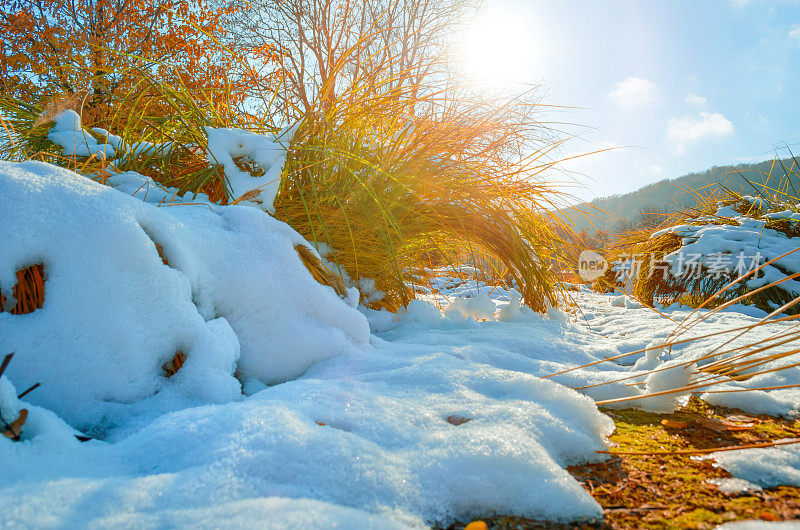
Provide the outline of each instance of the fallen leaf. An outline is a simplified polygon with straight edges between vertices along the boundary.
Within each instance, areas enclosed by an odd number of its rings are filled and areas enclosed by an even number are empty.
[[[451,424],[457,426],[461,425],[467,422],[471,421],[471,418],[467,418],[462,416],[455,415],[451,415],[446,418],[446,421]]]
[[[316,421],[315,419],[315,423],[320,426],[325,426],[326,424],[322,422]]]
[[[669,419],[664,419],[660,421],[662,425],[668,428],[677,429],[683,429],[688,427],[688,423]]]
[[[8,426],[8,429],[1,434],[13,440],[18,440],[21,433],[21,429],[27,419],[28,413],[28,409],[21,409],[18,418]]]
[[[488,528],[487,524],[483,521],[473,521],[465,526],[463,530],[488,530]]]
[[[640,506],[639,505],[639,509],[646,510],[662,509],[666,508],[666,506],[662,504],[657,504],[647,503]]]
[[[734,415],[730,415],[725,417],[726,421],[742,423],[757,423],[761,420],[745,415],[738,414]]]
[[[717,432],[732,431],[738,431],[747,430],[753,427],[753,423],[743,424],[739,424],[728,421],[708,417],[710,418],[701,418],[695,422],[703,427],[704,427]]]

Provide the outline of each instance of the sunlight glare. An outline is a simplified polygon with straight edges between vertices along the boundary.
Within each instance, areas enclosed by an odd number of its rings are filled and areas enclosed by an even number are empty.
[[[514,9],[495,7],[482,12],[464,29],[458,44],[458,59],[464,74],[474,80],[493,84],[525,80],[528,73],[532,72],[535,51],[532,35],[533,29],[525,24],[526,18]]]

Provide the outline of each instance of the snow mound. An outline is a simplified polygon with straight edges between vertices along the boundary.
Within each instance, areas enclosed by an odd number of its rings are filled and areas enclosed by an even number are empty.
[[[521,304],[521,296],[515,293],[511,295],[511,300],[505,305],[500,306],[496,320],[503,322],[523,321],[528,320],[534,317],[534,311],[527,306]]]
[[[471,297],[456,297],[452,299],[444,309],[445,316],[449,318],[472,318],[476,321],[493,319],[496,306],[486,293],[481,293]]]
[[[170,403],[225,402],[241,398],[241,385],[233,375],[273,385],[299,376],[316,363],[368,342],[369,331],[366,319],[336,296],[333,290],[314,281],[297,256],[293,246],[307,244],[294,230],[255,208],[201,204],[173,204],[159,208],[61,168],[38,162],[0,163],[0,291],[12,294],[18,269],[42,262],[46,277],[44,307],[26,315],[0,314],[0,352],[17,352],[7,374],[21,384],[43,383],[29,399],[55,412],[76,427],[114,422],[128,405],[151,397]],[[184,366],[168,380],[162,367],[180,352],[187,357]]]
[[[720,478],[716,479],[709,479],[705,482],[717,486],[717,489],[722,492],[727,494],[749,492],[754,492],[763,491],[761,487],[745,480],[733,478]]]
[[[687,366],[683,363],[673,361],[664,365],[659,371],[654,371],[647,376],[645,382],[645,394],[657,394],[663,392],[667,392],[687,386],[690,382],[691,376],[697,368],[693,363]],[[685,405],[691,392],[687,392],[673,393],[661,395],[654,395],[634,401],[633,404],[647,411],[659,413],[672,413],[679,405]]]
[[[180,515],[202,527],[229,526],[221,519],[240,506],[242,511],[233,521],[238,525],[270,526],[258,520],[269,506],[275,506],[274,520],[300,526],[302,508],[307,507],[310,529],[330,521],[349,521],[344,528],[398,527],[462,520],[496,511],[561,522],[600,517],[603,510],[563,467],[603,459],[595,450],[605,448],[604,438],[614,427],[610,419],[599,413],[590,399],[554,383],[523,374],[465,361],[446,353],[432,353],[428,346],[410,347],[385,343],[371,352],[335,358],[314,367],[307,377],[268,388],[240,402],[200,406],[165,414],[133,434],[117,441],[62,444],[58,451],[0,440],[0,450],[15,451],[23,473],[0,475],[0,510],[22,527],[75,525],[169,527]],[[471,420],[457,427],[446,420],[455,414]]]
[[[634,309],[643,308],[642,304],[634,299],[627,295],[620,295],[610,299],[610,304],[614,307],[620,307],[630,309]]]
[[[76,432],[59,418],[51,411],[31,405],[18,399],[15,387],[6,376],[1,376],[0,381],[0,416],[8,425],[17,419],[23,409],[27,411],[27,418],[21,428],[18,439],[23,442],[35,439],[41,435],[46,438],[53,438],[60,442],[73,442]],[[4,463],[4,472],[8,472],[17,466],[8,458],[13,454],[8,444],[1,444],[0,449],[0,457]],[[13,443],[9,439],[8,443],[13,447]]]

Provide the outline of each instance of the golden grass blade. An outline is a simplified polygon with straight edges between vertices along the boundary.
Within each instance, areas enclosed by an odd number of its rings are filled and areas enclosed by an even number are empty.
[[[645,456],[668,455],[689,455],[706,454],[756,448],[765,448],[800,443],[800,439],[788,439],[734,446],[726,446],[717,448],[701,449],[677,450],[653,451],[612,451],[598,450],[597,453],[622,456]]]

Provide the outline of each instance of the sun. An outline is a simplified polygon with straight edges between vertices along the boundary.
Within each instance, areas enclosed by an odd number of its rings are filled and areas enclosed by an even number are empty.
[[[492,6],[478,13],[471,22],[466,25],[457,42],[456,58],[463,73],[473,80],[495,84],[525,81],[536,69],[536,55],[533,28],[526,23],[528,13],[509,7]]]

